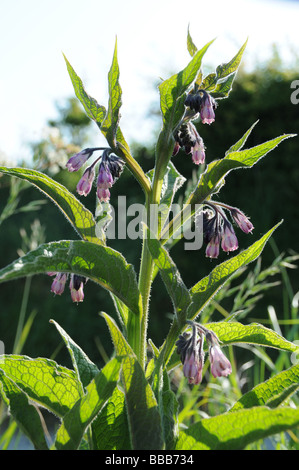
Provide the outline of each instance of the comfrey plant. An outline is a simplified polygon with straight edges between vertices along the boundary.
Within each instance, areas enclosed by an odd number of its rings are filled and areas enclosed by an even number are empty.
[[[298,364],[271,378],[243,396],[225,413],[201,419],[188,427],[180,428],[178,424],[179,406],[169,378],[169,371],[181,366],[188,387],[203,387],[208,380],[231,380],[233,367],[225,351],[225,346],[241,343],[250,343],[295,352],[297,346],[260,324],[244,325],[232,317],[220,322],[200,324],[200,314],[219,290],[238,270],[259,257],[267,241],[279,223],[247,247],[239,248],[235,227],[246,233],[254,233],[253,224],[241,209],[220,202],[219,194],[228,173],[239,168],[250,168],[290,135],[284,135],[251,148],[243,148],[254,125],[219,160],[212,160],[200,135],[201,126],[217,126],[217,113],[221,111],[221,100],[229,96],[246,43],[229,62],[219,65],[214,73],[203,76],[202,60],[212,41],[199,50],[195,47],[188,30],[187,44],[191,59],[183,70],[160,83],[159,88],[162,125],[156,145],[154,169],[146,174],[133,156],[120,128],[120,111],[122,100],[116,46],[108,76],[109,98],[107,109],[86,93],[81,80],[67,60],[66,65],[76,94],[90,119],[95,122],[107,141],[107,147],[85,148],[68,161],[67,170],[74,172],[86,168],[78,179],[77,191],[82,198],[97,193],[95,216],[67,189],[44,174],[29,169],[0,167],[1,172],[30,182],[51,199],[62,211],[77,233],[79,239],[46,243],[22,257],[0,271],[1,282],[42,273],[54,276],[51,289],[57,296],[57,303],[68,281],[73,302],[83,302],[86,282],[92,280],[111,294],[116,310],[116,318],[101,311],[111,336],[115,351],[112,359],[100,370],[53,318],[52,322],[63,339],[72,359],[73,371],[49,359],[10,355],[1,356],[0,365],[1,394],[11,413],[38,449],[47,449],[49,445],[35,404],[46,408],[59,417],[60,424],[51,447],[55,449],[149,450],[242,449],[255,440],[298,426],[299,411],[284,402],[298,388],[299,370]],[[108,246],[106,233],[109,226],[109,208],[113,198],[113,185],[121,175],[125,165],[138,182],[144,195],[144,210],[142,224],[142,249],[138,274],[122,254]],[[190,225],[190,220],[201,234],[204,246],[194,254],[199,264],[202,256],[212,257],[213,270],[188,289],[170,255],[170,248],[183,238],[185,226]],[[148,336],[150,293],[157,272],[161,276],[173,305],[173,316],[163,344],[157,346]],[[202,165],[202,171],[196,186],[170,220],[169,214],[177,191],[186,180],[175,168],[175,158],[179,151],[190,156],[195,165]],[[227,261],[215,265],[220,249],[228,253]],[[153,213],[157,219],[152,223]]]

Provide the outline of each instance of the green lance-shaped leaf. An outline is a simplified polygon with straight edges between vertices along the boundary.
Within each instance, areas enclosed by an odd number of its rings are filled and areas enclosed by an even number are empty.
[[[44,433],[39,414],[35,406],[29,403],[27,395],[8,377],[4,373],[0,368],[0,394],[10,413],[18,424],[20,428],[29,438],[37,450],[47,450],[48,448],[45,438]],[[0,366],[1,368],[1,360],[0,362]]]
[[[112,394],[118,381],[121,364],[121,359],[117,357],[110,360],[98,374],[94,378],[86,388],[86,393],[79,399],[68,413],[64,417],[56,436],[55,447],[59,450],[73,450],[78,448],[85,432],[87,428],[103,407]]]
[[[155,238],[153,233],[147,228],[148,248],[155,263],[159,269],[161,276],[172,301],[174,308],[179,320],[184,323],[185,316],[187,307],[190,303],[191,299],[189,292],[182,279],[178,269],[165,248],[161,245],[160,241]]]
[[[252,323],[248,325],[244,325],[238,322],[232,322],[227,322],[207,323],[205,326],[215,332],[222,344],[225,345],[242,343],[259,345],[267,347],[270,347],[291,352],[295,352],[298,348],[295,344],[287,340],[274,331],[258,323]]]
[[[279,373],[262,383],[258,385],[248,392],[243,395],[234,405],[229,411],[234,411],[245,408],[250,408],[261,405],[266,405],[271,408],[274,408],[280,405],[299,389],[299,364],[296,364],[288,369]]]
[[[5,355],[3,361],[1,361],[1,368],[7,378],[15,383],[17,387],[21,390],[34,402],[43,406],[56,415],[62,418],[73,406],[82,394],[82,388],[74,372],[64,367],[58,365],[56,362],[49,359],[41,358],[33,359],[27,356]]]
[[[162,448],[163,444],[161,419],[156,399],[153,391],[146,379],[143,371],[134,353],[122,334],[114,321],[107,314],[102,313],[107,323],[117,354],[123,356],[122,371],[122,381],[124,389],[131,444],[133,450],[158,450]]]
[[[94,243],[103,244],[102,240],[98,238],[96,230],[96,223],[92,214],[77,198],[62,185],[44,174],[34,170],[19,168],[12,168],[0,167],[0,172],[12,176],[14,176],[27,181],[36,187],[40,190],[55,203],[80,236],[84,239]]]
[[[72,339],[58,323],[53,320],[49,321],[54,324],[57,330],[61,336],[69,352],[75,372],[76,372],[78,381],[82,383],[82,393],[84,389],[91,381],[99,371],[98,367],[91,361],[85,353]]]
[[[44,244],[20,258],[6,267],[0,270],[0,282],[8,281],[14,279],[30,275],[51,272],[57,272],[74,273],[89,278],[117,296],[130,308],[132,312],[137,314],[139,310],[139,292],[136,279],[136,275],[133,266],[127,263],[124,257],[118,252],[108,247],[82,241],[62,241]]]
[[[219,339],[222,346],[245,344],[251,344],[265,347],[269,347],[294,353],[298,350],[298,346],[282,337],[274,331],[258,323],[252,323],[248,325],[244,325],[238,322],[224,322],[210,323],[205,324],[205,327],[215,332]],[[179,357],[175,352],[169,362],[168,366],[169,370],[179,364]],[[261,403],[269,406],[271,405],[268,403]]]
[[[109,94],[109,100],[108,109],[105,118],[102,123],[101,128],[102,133],[104,134],[111,147],[116,147],[116,133],[118,128],[120,116],[119,112],[122,104],[122,92],[119,81],[119,68],[117,56],[117,42],[116,40],[112,63],[110,70],[108,74]]]
[[[238,141],[229,148],[225,154],[225,155],[241,150],[245,144],[248,138],[252,131],[259,121],[258,119],[244,134]]]
[[[207,165],[205,172],[201,176],[197,186],[191,194],[186,202],[182,211],[176,214],[168,226],[164,227],[161,233],[161,238],[163,244],[167,242],[173,234],[182,234],[181,226],[189,219],[204,201],[209,199],[213,194],[218,193],[225,182],[225,178],[232,170],[242,168],[250,168],[255,164],[263,157],[272,150],[284,140],[294,136],[294,134],[286,134],[259,145],[245,150],[235,150],[243,146],[254,125],[253,125],[241,139],[232,147],[233,151],[228,151],[223,159],[216,160]]]
[[[160,106],[162,114],[163,123],[163,127],[158,138],[156,149],[156,163],[154,179],[154,196],[157,201],[157,191],[160,195],[160,187],[173,151],[174,140],[173,133],[177,127],[181,122],[185,112],[185,106],[184,104],[187,90],[195,80],[201,65],[202,58],[210,45],[213,41],[211,41],[195,54],[187,66],[183,70],[164,81],[159,85],[160,97]]]
[[[257,440],[265,438],[271,435],[297,427],[299,424],[299,409],[295,409],[290,407],[282,407],[275,409],[270,409],[267,407],[262,406],[249,409],[244,409],[219,415],[211,418],[205,418],[181,432],[176,445],[176,450],[242,450],[249,444]]]
[[[197,77],[196,82],[200,88],[205,89],[211,93],[215,98],[223,98],[228,96],[232,88],[232,84],[237,73],[244,52],[247,45],[247,39],[235,56],[228,62],[220,65],[216,68],[216,72],[211,73],[202,80],[202,73],[199,73]],[[188,26],[187,43],[187,48],[191,56],[195,55],[197,51],[197,48],[194,43],[191,36],[190,31]]]
[[[191,56],[192,58],[195,55],[198,49],[197,48],[193,41],[192,37],[191,36],[189,25],[188,24],[187,37],[187,49],[189,53]]]
[[[120,117],[120,110],[122,103],[122,91],[119,80],[120,73],[117,55],[117,42],[116,40],[112,63],[108,75],[109,98],[108,109],[100,127],[102,132],[110,146],[117,155],[125,161],[128,167],[143,189],[146,195],[150,190],[150,186],[143,170],[134,158],[119,126]]]
[[[82,81],[77,74],[65,56],[64,57],[67,67],[67,69],[73,85],[75,93],[77,97],[83,106],[88,117],[96,122],[99,127],[100,127],[103,120],[106,114],[106,110],[104,106],[98,104],[96,100],[87,94],[84,88]]]
[[[210,301],[213,297],[223,285],[237,270],[255,260],[261,253],[267,241],[275,230],[280,225],[281,221],[271,229],[262,237],[245,250],[241,252],[237,255],[225,261],[214,268],[209,275],[205,277],[197,283],[190,289],[190,293],[192,300],[188,310],[188,319],[194,319]]]

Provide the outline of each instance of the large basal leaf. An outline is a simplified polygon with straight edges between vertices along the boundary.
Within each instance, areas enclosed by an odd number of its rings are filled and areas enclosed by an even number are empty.
[[[87,94],[84,88],[82,81],[77,74],[65,56],[64,57],[67,67],[67,69],[73,85],[75,93],[77,97],[83,106],[88,117],[96,122],[98,126],[100,126],[106,114],[106,110],[104,106],[98,104],[96,100]]]
[[[56,328],[63,340],[69,352],[75,372],[76,372],[78,381],[82,383],[82,394],[84,391],[84,389],[99,372],[98,367],[90,360],[86,354],[72,339],[58,323],[53,320],[50,320],[50,323],[54,324]]]
[[[1,369],[8,378],[33,401],[43,406],[56,415],[62,417],[70,410],[82,394],[81,386],[74,372],[64,367],[60,366],[55,362],[49,359],[41,358],[33,359],[26,356],[9,355],[5,355],[3,361],[1,361]]]
[[[234,411],[245,408],[250,408],[261,405],[266,405],[271,408],[279,406],[287,399],[299,389],[299,364],[296,364],[288,369],[277,374],[264,382],[259,384],[251,390],[243,395],[234,405],[229,411]]]
[[[92,214],[77,198],[62,185],[52,179],[48,176],[35,170],[20,168],[12,168],[0,167],[0,172],[12,176],[14,176],[27,181],[32,184],[40,190],[55,203],[80,236],[85,240],[99,244],[103,244],[103,241],[98,238],[96,234],[96,223]]]
[[[107,314],[102,313],[107,323],[117,354],[123,356],[122,373],[122,380],[126,403],[127,417],[129,426],[132,449],[137,450],[157,450],[162,449],[163,443],[161,419],[156,399],[152,389],[146,379],[143,370],[131,348],[125,339],[115,323]]]
[[[73,450],[78,448],[85,432],[87,428],[103,407],[112,394],[118,381],[121,364],[121,359],[116,357],[108,362],[87,387],[84,395],[79,399],[68,413],[64,417],[61,425],[56,435],[55,446],[58,450]]]
[[[62,241],[43,244],[37,249],[30,252],[4,268],[0,270],[0,282],[8,281],[14,279],[30,275],[51,272],[59,272],[74,273],[89,278],[114,294],[131,309],[131,311],[137,314],[139,307],[139,291],[137,285],[135,272],[133,266],[127,263],[123,256],[118,252],[108,247],[82,241]]]
[[[271,409],[262,406],[230,412],[210,418],[205,418],[181,432],[176,446],[176,450],[241,450],[251,443],[277,433],[291,429],[299,425],[299,409],[295,409],[290,407],[283,407],[275,409]]]
[[[20,428],[29,438],[37,450],[47,450],[48,448],[47,443],[45,439],[43,426],[42,426],[39,414],[34,405],[29,403],[28,397],[14,382],[14,381],[8,378],[0,368],[0,395],[8,408],[10,413],[18,424]],[[0,366],[1,368],[1,361]]]

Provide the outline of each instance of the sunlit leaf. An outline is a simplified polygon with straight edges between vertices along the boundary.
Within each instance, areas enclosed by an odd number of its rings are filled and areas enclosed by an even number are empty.
[[[118,381],[121,361],[118,357],[110,360],[94,378],[86,388],[85,394],[79,399],[68,413],[64,417],[56,436],[55,447],[60,450],[69,450],[78,449],[80,443],[87,428],[103,407],[113,392]]]

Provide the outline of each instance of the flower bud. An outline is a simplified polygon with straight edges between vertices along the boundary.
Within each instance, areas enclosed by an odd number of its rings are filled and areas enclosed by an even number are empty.
[[[91,166],[86,169],[82,176],[77,185],[77,192],[81,195],[87,196],[90,193],[95,176],[94,166]]]

